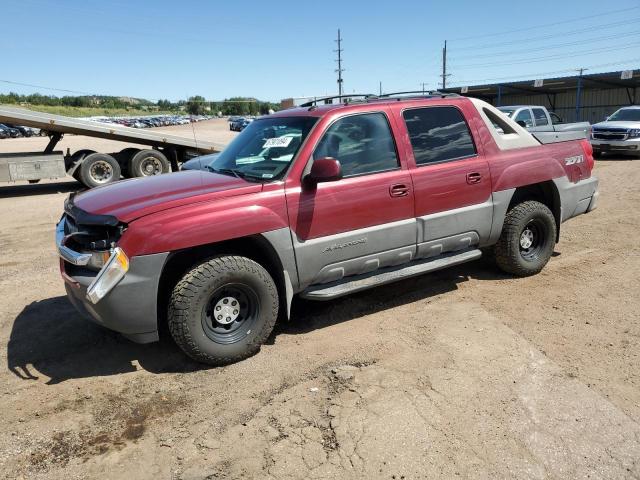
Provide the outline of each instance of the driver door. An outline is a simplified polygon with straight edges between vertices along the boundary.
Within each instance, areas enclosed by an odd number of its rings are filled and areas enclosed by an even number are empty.
[[[339,180],[307,186],[302,178],[285,189],[301,290],[313,284],[337,281],[351,276],[370,272],[380,268],[410,261],[415,256],[416,230],[413,189],[410,175],[400,159],[386,112],[369,112],[341,117],[327,126],[314,149],[305,172],[309,169],[312,161],[317,158],[332,157],[340,161],[343,177]]]

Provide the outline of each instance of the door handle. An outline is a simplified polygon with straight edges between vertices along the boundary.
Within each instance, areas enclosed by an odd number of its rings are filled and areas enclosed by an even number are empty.
[[[389,187],[389,193],[391,197],[403,197],[408,196],[409,192],[409,189],[407,185],[403,184],[396,184]]]
[[[476,184],[480,182],[482,178],[481,174],[477,172],[472,172],[474,173],[468,173],[466,176],[466,182],[471,185],[472,184]]]

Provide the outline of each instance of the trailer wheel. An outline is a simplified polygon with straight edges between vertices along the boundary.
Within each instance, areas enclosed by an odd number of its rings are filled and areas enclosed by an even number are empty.
[[[110,155],[99,153],[92,153],[84,158],[79,168],[80,172],[79,177],[80,182],[89,188],[105,185],[116,181],[120,179],[121,170],[119,165],[115,158]]]
[[[161,152],[154,150],[146,149],[140,151],[131,158],[128,167],[129,174],[133,177],[143,177],[162,174],[171,172],[171,165],[165,156]]]
[[[82,149],[75,152],[70,158],[67,165],[67,173],[71,174],[75,180],[81,182],[80,175],[80,165],[83,159],[87,156],[93,153],[97,153],[95,151],[87,149]]]
[[[129,170],[129,166],[133,156],[140,152],[140,149],[136,148],[126,148],[118,152],[114,156],[120,165],[121,169],[122,176],[126,178],[130,178],[134,176]]]

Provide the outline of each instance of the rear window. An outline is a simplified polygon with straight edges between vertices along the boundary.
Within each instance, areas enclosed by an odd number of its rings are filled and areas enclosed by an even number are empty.
[[[460,159],[476,155],[476,151],[471,134],[462,113],[456,107],[429,107],[406,110],[402,113],[407,127],[415,159],[417,165],[426,165]]]
[[[543,109],[537,108],[533,108],[532,110],[536,125],[537,126],[541,126],[548,125],[548,122],[549,123],[547,118],[546,113]]]

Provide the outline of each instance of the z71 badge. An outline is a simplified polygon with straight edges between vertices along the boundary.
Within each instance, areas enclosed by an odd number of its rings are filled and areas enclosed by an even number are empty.
[[[566,165],[570,165],[582,163],[584,162],[584,156],[582,155],[576,155],[578,156],[574,156],[565,158],[565,163]]]

